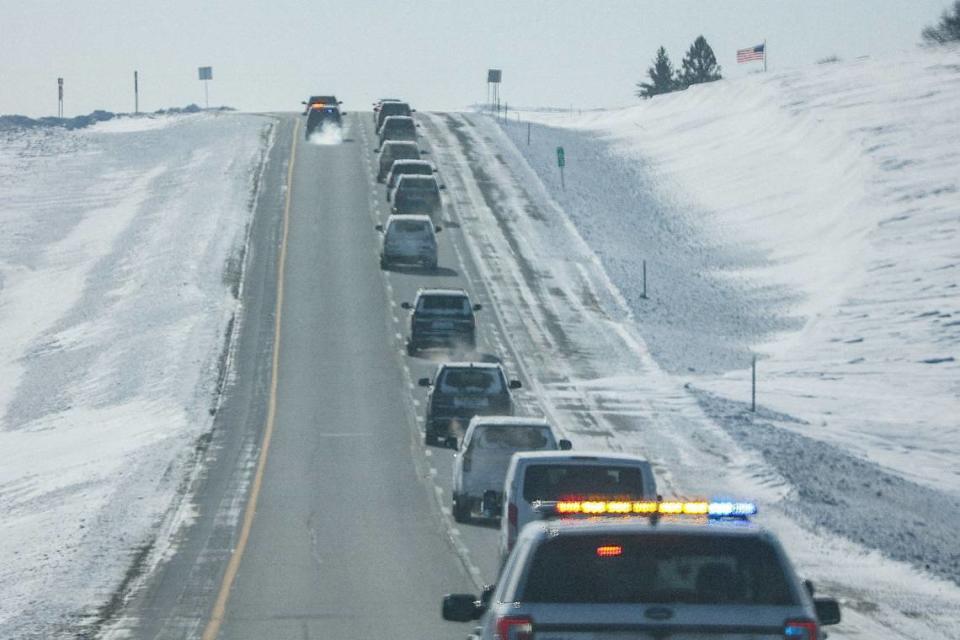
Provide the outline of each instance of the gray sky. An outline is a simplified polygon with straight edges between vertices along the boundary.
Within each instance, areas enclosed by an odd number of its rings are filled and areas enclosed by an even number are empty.
[[[231,0],[0,0],[0,114],[52,115],[56,113],[56,77],[65,77],[65,114],[74,115],[98,109],[133,111],[132,71],[141,71],[141,110],[203,102],[203,87],[197,79],[197,66],[212,65],[211,104],[227,104],[245,110],[293,110],[310,93],[336,92],[347,109],[365,109],[378,96],[405,97],[421,109],[453,109],[484,100],[486,68],[503,68],[502,96],[510,104],[529,106],[616,106],[634,103],[633,89],[662,43],[676,64],[698,34],[708,38],[727,77],[741,77],[759,65],[735,65],[735,50],[768,40],[771,69],[806,65],[826,56],[890,55],[917,45],[922,27],[936,21],[950,0],[447,0],[313,0]]]

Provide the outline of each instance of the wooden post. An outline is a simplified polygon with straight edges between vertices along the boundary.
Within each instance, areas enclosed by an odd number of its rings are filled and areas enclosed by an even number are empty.
[[[646,262],[645,258],[642,262],[642,298],[647,300],[647,273]]]
[[[527,131],[527,143],[528,147],[530,145],[531,133],[531,124],[532,123],[528,122]]]

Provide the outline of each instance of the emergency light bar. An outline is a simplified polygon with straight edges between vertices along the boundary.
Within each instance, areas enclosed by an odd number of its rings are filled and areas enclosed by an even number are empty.
[[[541,501],[535,504],[534,508],[545,515],[594,515],[703,516],[716,519],[725,518],[737,518],[744,519],[757,513],[756,504],[746,502],[719,501],[715,502],[699,501],[649,501],[562,500],[554,502]]]

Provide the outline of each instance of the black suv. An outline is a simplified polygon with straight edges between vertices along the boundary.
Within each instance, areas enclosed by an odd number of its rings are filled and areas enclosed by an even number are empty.
[[[425,426],[425,444],[438,446],[442,442],[448,447],[456,445],[465,433],[470,419],[476,415],[513,415],[512,390],[521,388],[520,380],[507,381],[502,367],[495,363],[482,363],[467,362],[440,364],[433,379],[421,378],[418,385],[430,388],[426,403]]]
[[[314,105],[338,107],[338,105],[342,102],[337,100],[336,96],[330,95],[314,95],[309,97],[307,101],[303,101],[301,104],[305,105],[305,109],[303,115],[308,115]]]
[[[406,302],[402,303],[401,307],[410,311],[410,333],[407,343],[407,351],[409,355],[416,355],[419,350],[431,346],[438,346],[455,348],[461,346],[471,350],[476,349],[476,321],[474,312],[481,310],[482,306],[478,304],[472,304],[467,293],[457,289],[420,289],[413,304]]]

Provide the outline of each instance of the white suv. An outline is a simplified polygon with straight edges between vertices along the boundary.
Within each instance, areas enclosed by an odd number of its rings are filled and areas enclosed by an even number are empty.
[[[478,509],[484,517],[499,517],[505,479],[512,456],[518,452],[569,450],[572,445],[568,440],[559,438],[545,419],[495,416],[475,416],[470,422],[454,461],[453,470],[453,499],[452,510],[455,521],[467,523]]]
[[[525,524],[543,517],[536,507],[538,503],[570,499],[639,499],[654,500],[657,496],[656,482],[649,462],[635,455],[611,453],[572,453],[546,452],[517,453],[512,458],[506,475],[500,528],[499,547],[501,561],[505,560]]]
[[[684,638],[738,640],[821,640],[822,626],[840,623],[840,612],[837,600],[813,597],[812,583],[801,581],[774,535],[747,522],[715,522],[702,515],[697,522],[680,522],[682,515],[659,518],[619,516],[578,520],[536,522],[525,527],[495,586],[488,588],[480,598],[467,594],[448,595],[443,602],[442,617],[452,621],[482,620],[472,636],[490,640],[514,640],[550,637],[577,640]]]

